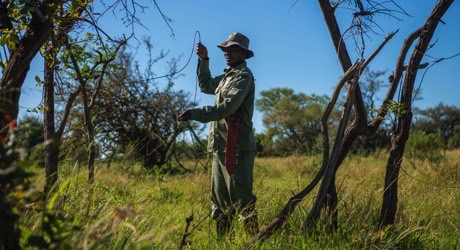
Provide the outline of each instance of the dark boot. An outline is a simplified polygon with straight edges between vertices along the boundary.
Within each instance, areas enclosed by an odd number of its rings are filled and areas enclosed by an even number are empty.
[[[216,220],[216,229],[217,237],[218,239],[222,239],[224,237],[229,234],[231,223],[230,219],[226,217],[223,217]]]
[[[252,236],[256,235],[259,231],[258,218],[257,213],[253,213],[255,214],[252,214],[244,220],[244,225],[246,233],[252,237]]]

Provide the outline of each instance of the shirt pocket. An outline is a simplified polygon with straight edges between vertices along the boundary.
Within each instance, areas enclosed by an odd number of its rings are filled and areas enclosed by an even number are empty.
[[[214,93],[216,95],[218,95],[222,87],[222,84],[219,84]]]
[[[235,94],[234,88],[235,83],[229,79],[231,81],[226,82],[222,85],[221,90],[222,97],[226,98],[230,94]]]
[[[226,86],[222,87],[221,91],[222,97],[226,98],[231,90],[233,88],[230,86]]]

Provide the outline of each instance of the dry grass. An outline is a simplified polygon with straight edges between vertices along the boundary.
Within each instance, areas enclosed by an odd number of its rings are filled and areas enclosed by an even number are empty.
[[[177,249],[185,226],[185,218],[194,215],[188,239],[192,241],[192,249],[222,248],[226,249],[243,248],[247,238],[240,223],[235,223],[235,237],[233,241],[215,239],[214,222],[209,218],[210,206],[210,174],[198,168],[193,173],[172,175],[149,172],[138,167],[125,168],[116,165],[108,169],[103,165],[97,168],[96,183],[92,186],[86,184],[86,170],[75,166],[61,165],[60,187],[52,198],[56,203],[49,205],[49,212],[59,217],[59,224],[55,225],[57,234],[61,236],[61,248],[64,243],[74,249],[115,249],[120,248]],[[421,162],[405,159],[401,170],[399,184],[399,204],[396,224],[390,231],[376,232],[382,197],[386,158],[384,153],[367,157],[354,156],[347,158],[337,173],[337,185],[339,196],[339,231],[334,235],[329,235],[320,230],[307,238],[300,229],[315,198],[316,189],[298,207],[284,229],[276,233],[257,248],[264,249],[309,249],[328,248],[343,249],[366,248],[388,249],[401,248],[456,249],[460,248],[460,150],[448,152],[444,161],[437,163]],[[307,185],[319,169],[321,162],[320,156],[306,157],[266,158],[256,158],[254,190],[258,198],[257,206],[261,225],[268,223],[291,196]],[[23,218],[23,229],[32,233],[40,230],[42,210],[31,209]],[[40,188],[43,184],[43,171],[39,170],[34,182]]]

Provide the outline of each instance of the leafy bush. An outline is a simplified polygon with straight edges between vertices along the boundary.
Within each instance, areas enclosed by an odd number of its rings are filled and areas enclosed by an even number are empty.
[[[44,145],[43,124],[38,117],[31,116],[27,116],[19,120],[15,140],[18,146],[24,149],[28,161],[35,162],[39,166],[44,166]]]
[[[459,132],[455,133],[453,136],[448,139],[448,149],[453,149],[460,148],[460,130],[459,128]]]
[[[0,222],[0,249],[19,249],[18,213],[22,211],[21,206],[26,197],[29,187],[28,179],[29,175],[25,170],[25,166],[27,166],[22,159],[23,154],[21,150],[18,149],[15,135],[17,130],[16,125],[16,121],[7,116],[5,118],[9,124],[5,127],[0,129]]]
[[[431,162],[438,162],[443,159],[441,152],[444,146],[443,138],[440,134],[436,133],[427,133],[423,131],[416,131],[411,133],[406,145],[406,156],[411,159],[427,160]]]

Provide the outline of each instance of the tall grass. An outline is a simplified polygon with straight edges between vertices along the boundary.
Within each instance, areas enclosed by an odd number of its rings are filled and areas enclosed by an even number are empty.
[[[54,244],[50,247],[81,249],[178,249],[186,223],[185,218],[194,215],[187,240],[191,241],[191,249],[237,249],[244,248],[248,238],[240,222],[233,225],[235,233],[232,239],[216,240],[214,223],[210,217],[210,174],[200,169],[194,169],[193,173],[172,175],[148,171],[139,167],[125,167],[121,165],[97,166],[96,183],[91,186],[86,183],[86,170],[75,165],[61,164],[59,186],[45,205],[31,206],[22,216],[22,230],[25,235],[41,234],[45,225],[52,230],[43,239]],[[283,229],[277,232],[266,241],[256,245],[256,249],[349,249],[364,248],[387,249],[460,249],[460,151],[448,152],[445,161],[435,164],[406,159],[403,163],[399,183],[399,204],[396,225],[384,231],[376,231],[383,194],[383,185],[386,161],[385,154],[362,157],[355,156],[347,158],[337,173],[337,185],[339,197],[339,228],[335,234],[327,234],[322,220],[317,223],[318,230],[307,236],[300,230],[315,198],[316,189],[299,205]],[[270,222],[291,196],[308,184],[320,166],[320,156],[306,157],[266,158],[256,158],[254,190],[258,198],[257,206],[260,226]],[[41,188],[44,181],[44,172],[39,169],[32,183]],[[35,239],[24,237],[22,244],[26,247]]]

